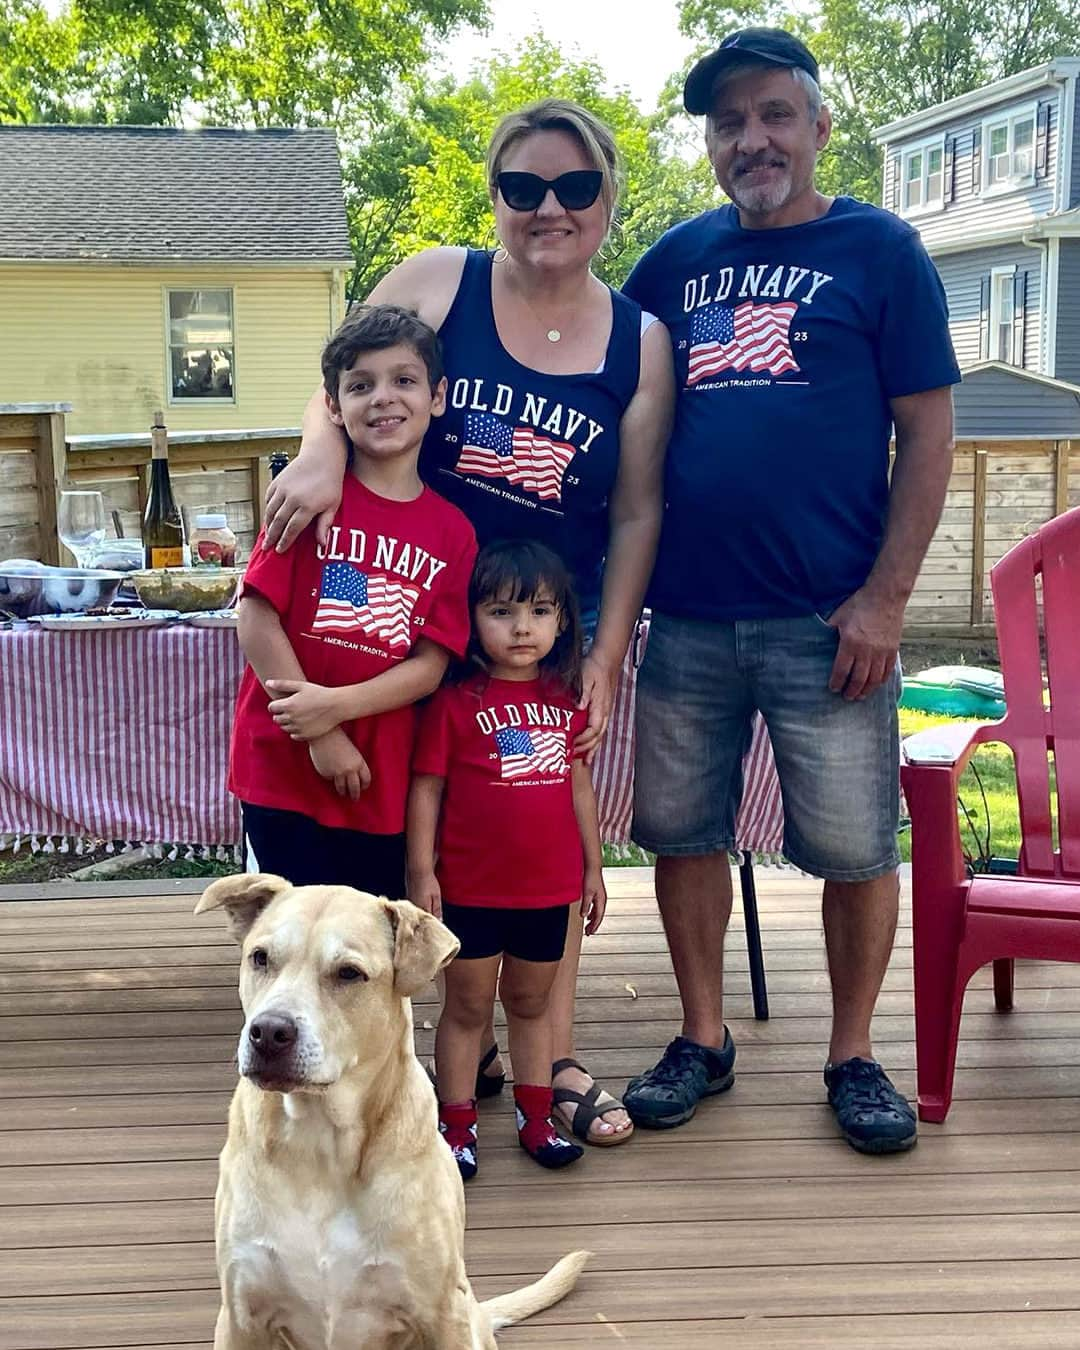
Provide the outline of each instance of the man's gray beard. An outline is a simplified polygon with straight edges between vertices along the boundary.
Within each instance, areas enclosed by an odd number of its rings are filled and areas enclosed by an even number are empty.
[[[769,186],[740,188],[738,183],[734,184],[731,195],[737,206],[751,215],[767,215],[780,209],[790,197],[793,187],[791,174],[786,171],[780,180]]]

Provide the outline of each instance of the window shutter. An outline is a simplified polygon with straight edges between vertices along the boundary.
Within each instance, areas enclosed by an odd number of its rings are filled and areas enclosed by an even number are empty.
[[[943,199],[945,203],[953,202],[955,195],[956,141],[956,135],[948,135],[945,140],[943,184]]]
[[[1048,172],[1049,160],[1049,147],[1051,106],[1048,102],[1038,106],[1036,122],[1035,175],[1036,179],[1045,178]]]
[[[901,195],[901,156],[898,154],[890,156],[891,175],[888,206],[893,212],[898,213],[900,209]]]
[[[982,129],[978,127],[972,132],[973,140],[971,164],[971,186],[973,194],[978,194],[981,188]]]
[[[979,356],[981,360],[989,359],[990,343],[990,275],[985,275],[981,278],[980,287],[979,333]]]
[[[1026,319],[1026,295],[1027,271],[1017,271],[1013,279],[1013,355],[1012,364],[1024,368],[1024,350]]]

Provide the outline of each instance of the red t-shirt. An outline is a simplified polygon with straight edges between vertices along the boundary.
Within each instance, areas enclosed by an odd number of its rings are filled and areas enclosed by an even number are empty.
[[[582,843],[574,809],[570,767],[575,739],[588,722],[570,694],[548,679],[525,682],[499,680],[483,675],[440,689],[422,714],[413,771],[445,778],[437,842],[437,874],[444,899],[454,904],[519,908],[541,908],[570,903],[581,898],[584,867]]]
[[[247,566],[242,590],[256,592],[274,607],[308,681],[334,687],[362,683],[407,658],[417,638],[425,637],[461,656],[470,633],[466,594],[476,552],[475,533],[462,513],[428,488],[409,503],[378,496],[350,475],[345,477],[343,496],[325,553],[317,547],[312,525],[284,555],[262,549],[258,541]],[[229,788],[242,801],[299,812],[327,826],[383,834],[402,832],[416,722],[416,707],[410,706],[343,725],[371,769],[372,783],[357,803],[339,795],[312,765],[306,743],[294,741],[275,724],[268,711],[269,698],[251,667],[245,669],[240,686],[230,749]]]

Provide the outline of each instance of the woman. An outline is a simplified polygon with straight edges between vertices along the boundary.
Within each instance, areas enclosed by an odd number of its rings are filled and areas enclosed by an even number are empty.
[[[534,537],[560,553],[574,575],[587,631],[595,633],[583,666],[583,697],[589,722],[576,747],[592,757],[607,725],[616,679],[653,565],[661,520],[663,463],[674,398],[670,341],[665,327],[594,277],[589,267],[611,226],[617,195],[617,151],[610,131],[583,107],[550,98],[503,119],[488,150],[488,181],[500,245],[495,253],[447,247],[430,249],[400,264],[375,287],[370,300],[411,307],[441,334],[449,383],[447,412],[427,433],[420,465],[425,481],[460,507],[474,524],[481,544],[495,537]],[[267,500],[267,544],[287,548],[314,515],[324,535],[340,499],[346,447],[319,390],[307,406],[300,457],[274,481]],[[581,1140],[600,1145],[625,1142],[633,1128],[621,1106],[576,1062],[573,1044],[574,998],[582,934],[580,915],[572,926],[552,997],[556,1054],[553,1079],[560,1118]],[[495,1052],[485,1057],[477,1095],[489,1095],[501,1086],[502,1071]]]

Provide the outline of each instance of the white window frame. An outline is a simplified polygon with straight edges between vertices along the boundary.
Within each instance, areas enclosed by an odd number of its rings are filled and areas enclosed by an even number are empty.
[[[1038,134],[1038,102],[1032,102],[1024,107],[987,118],[982,125],[982,179],[981,196],[993,196],[1011,192],[1034,185],[1035,180]],[[992,132],[1003,127],[1007,129],[1007,155],[1009,162],[1009,175],[991,183],[991,158],[990,148]],[[1016,152],[1015,137],[1016,126],[1030,120],[1032,131],[1029,151],[1030,157],[1030,169],[1025,173],[1015,173]]]
[[[988,359],[1010,365],[1014,365],[1013,356],[1014,331],[1016,318],[1014,305],[1016,264],[991,268],[990,277]],[[1003,293],[1007,295],[1010,315],[1006,345],[1007,355],[1001,356],[999,342],[1003,320],[1001,300]]]
[[[900,214],[905,217],[913,217],[943,210],[945,205],[946,146],[944,134],[939,134],[929,139],[906,147],[900,154]],[[930,152],[939,151],[941,158],[939,193],[931,199],[928,195],[929,179],[928,165]],[[920,198],[918,203],[912,205],[907,201],[909,182],[919,182]],[[917,156],[921,156],[921,170],[917,180],[909,180],[908,174],[909,164]]]
[[[236,354],[238,344],[234,286],[217,282],[203,282],[195,280],[177,284],[168,284],[162,287],[162,297],[164,321],[165,379],[166,402],[168,406],[191,408],[201,406],[234,407],[238,401],[237,365]],[[176,396],[173,389],[171,323],[170,297],[173,292],[214,291],[228,293],[230,313],[232,359],[232,395],[228,397],[192,397]]]

